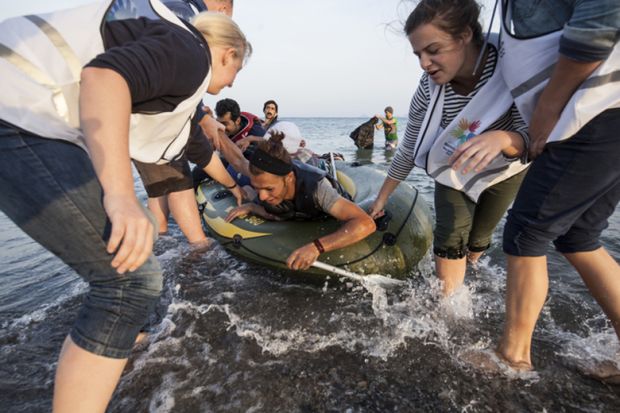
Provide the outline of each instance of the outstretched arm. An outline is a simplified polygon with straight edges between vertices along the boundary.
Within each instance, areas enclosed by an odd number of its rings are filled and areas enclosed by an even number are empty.
[[[280,219],[276,216],[267,212],[263,206],[253,203],[247,203],[232,209],[228,214],[226,218],[226,222],[231,222],[235,219],[239,217],[243,217],[249,214],[257,215],[268,220],[276,221]]]
[[[251,143],[255,142],[259,142],[264,140],[264,138],[259,136],[249,135],[244,138],[243,138],[236,142],[236,144],[240,149],[241,151],[245,151]]]
[[[247,176],[250,176],[249,167],[249,163],[241,151],[226,135],[220,128],[215,130],[210,125],[211,121],[207,115],[199,123],[204,132],[213,142],[214,146],[235,169],[237,171]]]
[[[401,182],[397,180],[389,177],[386,177],[378,195],[376,199],[370,208],[369,214],[372,218],[376,218],[381,217],[384,213],[384,208],[389,198],[393,191],[397,188],[400,183]]]
[[[135,270],[144,263],[152,251],[154,230],[153,225],[147,217],[135,194],[129,152],[129,123],[131,111],[131,98],[129,88],[124,78],[114,70],[92,67],[87,67],[82,71],[79,104],[81,125],[93,165],[104,192],[103,205],[112,225],[111,235],[107,245],[107,252],[115,255],[111,264],[119,274]]]
[[[217,156],[212,156],[210,161],[203,169],[209,176],[229,189],[237,201],[237,205],[241,205],[247,197],[244,190],[238,185],[233,178],[224,167],[219,157]]]
[[[353,244],[365,238],[376,230],[374,220],[356,204],[346,199],[341,197],[334,204],[328,213],[340,221],[345,222],[337,231],[317,239],[324,250],[321,252],[314,243],[307,244],[297,249],[288,257],[287,262],[288,267],[294,270],[304,270],[310,267],[318,258],[321,253],[339,249]]]

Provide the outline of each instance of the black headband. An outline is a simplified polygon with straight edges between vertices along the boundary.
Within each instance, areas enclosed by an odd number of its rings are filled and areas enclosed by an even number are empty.
[[[292,164],[283,161],[277,158],[272,156],[266,152],[258,148],[256,148],[249,160],[249,163],[257,168],[269,173],[280,176],[284,176],[292,171]]]

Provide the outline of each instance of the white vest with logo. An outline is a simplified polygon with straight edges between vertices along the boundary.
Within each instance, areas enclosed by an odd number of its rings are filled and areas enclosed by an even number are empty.
[[[157,0],[106,0],[76,8],[52,13],[11,18],[0,23],[0,75],[2,79],[3,91],[0,101],[0,118],[23,129],[43,137],[65,140],[77,144],[86,150],[84,136],[79,127],[79,82],[82,68],[96,56],[104,52],[104,46],[101,31],[106,19],[119,19],[142,16],[153,19],[164,19],[191,32],[174,14]],[[193,95],[180,103],[173,111],[148,114],[131,114],[130,120],[129,143],[130,156],[139,161],[149,163],[166,163],[182,154],[189,136],[191,124],[190,120],[208,87],[211,71]]]
[[[524,120],[529,124],[539,97],[542,91],[547,84],[559,56],[559,44],[562,30],[532,38],[520,39],[510,33],[511,12],[510,2],[502,2],[502,43],[500,54],[499,66],[507,85]],[[592,119],[607,109],[620,107],[620,44],[616,43],[615,47],[608,57],[580,86],[567,103],[555,127],[549,135],[547,142],[554,142],[570,138]]]
[[[430,102],[417,139],[414,151],[414,159],[416,166],[424,168],[428,174],[440,183],[465,193],[472,201],[477,202],[480,195],[484,190],[524,170],[527,166],[518,161],[509,160],[500,154],[481,172],[470,171],[466,174],[452,169],[448,160],[457,147],[469,139],[480,134],[489,128],[509,110],[513,102],[500,71],[496,69],[494,74],[444,130],[440,125],[444,106],[445,86],[435,84],[429,77],[430,95]],[[493,41],[498,38],[495,34]]]

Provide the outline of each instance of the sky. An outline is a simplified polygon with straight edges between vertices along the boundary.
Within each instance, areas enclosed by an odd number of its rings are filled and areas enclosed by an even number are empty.
[[[253,46],[253,55],[238,75],[232,88],[223,90],[218,96],[207,95],[205,102],[212,107],[222,98],[232,98],[239,102],[241,109],[262,116],[263,102],[272,98],[278,102],[280,117],[370,117],[377,113],[382,113],[385,106],[392,106],[397,117],[406,117],[410,101],[422,72],[407,39],[402,32],[403,24],[416,2],[407,0],[236,0],[233,17]],[[17,15],[44,12],[89,3],[93,0],[30,0],[26,2],[0,0],[0,20]],[[492,8],[492,0],[483,0],[483,22],[486,26]]]

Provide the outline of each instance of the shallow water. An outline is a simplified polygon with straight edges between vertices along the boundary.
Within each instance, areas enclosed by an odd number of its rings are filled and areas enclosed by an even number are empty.
[[[176,226],[157,242],[155,249],[164,269],[166,282],[160,308],[162,323],[155,327],[149,345],[135,352],[110,406],[110,412],[254,412],[515,411],[557,411],[610,412],[620,410],[620,389],[586,378],[577,371],[580,365],[615,357],[620,348],[611,327],[573,269],[558,255],[550,251],[550,294],[537,328],[533,345],[536,372],[522,375],[484,375],[461,363],[460,355],[469,349],[484,348],[494,343],[502,327],[505,262],[500,248],[501,224],[492,247],[477,271],[469,271],[465,287],[447,302],[440,298],[429,255],[406,287],[393,291],[371,290],[349,282],[337,287],[301,284],[279,273],[235,260],[219,247],[202,254],[191,253]],[[0,273],[3,288],[0,292],[0,412],[49,412],[56,356],[87,288],[74,273],[27,238],[4,217],[0,215]],[[357,153],[347,134],[365,119],[295,119],[312,149],[320,153],[331,149],[344,154],[348,161],[371,162],[384,170],[391,154],[379,149]],[[620,256],[620,216],[616,212],[602,241],[617,260]],[[408,179],[432,205],[432,182],[418,171]],[[378,147],[383,139],[377,133]]]

